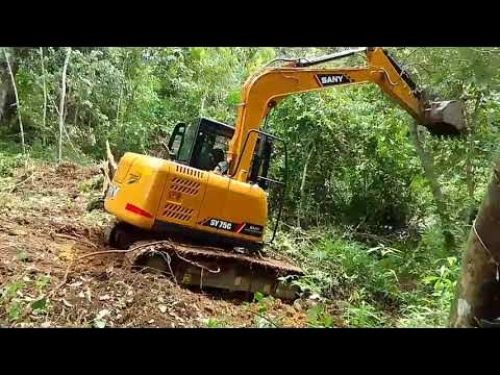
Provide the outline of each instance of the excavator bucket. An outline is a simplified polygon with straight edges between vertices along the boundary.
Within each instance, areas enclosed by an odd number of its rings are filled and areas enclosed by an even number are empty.
[[[452,136],[459,135],[464,132],[466,127],[465,122],[463,103],[460,101],[437,101],[429,103],[431,104],[426,110],[426,116],[427,124],[425,125],[432,134],[437,135],[443,135]]]

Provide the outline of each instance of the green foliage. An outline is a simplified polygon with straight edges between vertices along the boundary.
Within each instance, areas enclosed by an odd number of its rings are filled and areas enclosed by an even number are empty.
[[[17,259],[22,262],[28,262],[30,259],[28,254],[23,250],[17,254]]]
[[[78,188],[81,192],[86,193],[102,189],[103,184],[104,180],[104,176],[99,176],[85,181],[79,184]]]
[[[12,324],[20,320],[20,317],[32,315],[36,316],[46,314],[51,307],[50,302],[46,295],[46,289],[50,282],[50,276],[45,275],[32,279],[27,276],[23,276],[23,281],[15,281],[2,286],[0,289],[0,324],[2,324],[2,318],[6,318],[6,323]],[[36,297],[32,297],[35,293]]]
[[[50,276],[42,276],[41,278],[37,279],[35,284],[37,289],[40,294],[41,294],[48,284],[50,284],[51,280]]]
[[[342,301],[340,311],[343,319],[348,326],[359,327],[401,326],[408,327],[434,327],[445,326],[460,267],[455,256],[449,256],[443,260],[435,256],[444,253],[444,238],[439,227],[435,226],[425,230],[418,243],[414,241],[402,242],[396,240],[392,243],[369,246],[365,243],[342,237],[348,237],[335,230],[323,228],[319,237],[313,236],[302,243],[304,234],[291,233],[281,233],[276,244],[279,250],[299,260],[307,275],[291,282],[300,287],[302,297],[330,301]],[[332,320],[323,301],[308,312],[309,324],[316,327],[328,327]]]
[[[254,315],[253,319],[254,325],[258,328],[277,328],[281,327],[281,323],[274,321],[271,317],[269,313],[269,307],[274,301],[274,297],[270,296],[265,297],[261,292],[254,293],[254,297],[253,301],[256,303],[257,311]]]
[[[360,327],[375,328],[384,326],[386,324],[387,320],[380,311],[379,311],[371,304],[365,301],[361,301],[360,303],[356,304],[349,304],[345,317],[346,322],[350,326],[356,327]]]
[[[21,315],[23,310],[21,302],[17,300],[15,300],[9,305],[8,310],[8,317],[10,321],[14,321],[18,319]]]
[[[334,328],[334,317],[328,313],[326,305],[321,304],[317,304],[309,309],[307,312],[308,322],[309,326],[316,328]]]
[[[21,167],[24,161],[22,154],[10,154],[4,153],[0,151],[0,177],[12,177],[15,169]],[[1,143],[0,146],[1,148]]]
[[[356,225],[360,223],[375,230],[382,230],[382,225],[398,228],[405,226],[419,208],[407,183],[420,174],[419,166],[413,160],[414,152],[407,136],[407,117],[398,109],[381,99],[366,102],[365,96],[377,98],[379,93],[369,86],[344,90],[294,96],[284,101],[273,115],[269,123],[272,130],[295,146],[290,151],[289,168],[297,178],[292,179],[288,200],[289,204],[304,200],[303,225],[332,221]],[[312,147],[310,165],[315,166],[308,169],[302,198],[300,192],[305,161]],[[313,213],[321,206],[324,213],[319,221]],[[383,106],[391,108],[384,110],[388,115],[380,114]]]
[[[26,286],[26,284],[22,282],[14,282],[16,283],[9,284],[5,287],[2,290],[0,301],[4,308],[7,314],[8,321],[11,322],[15,321],[22,315],[24,308],[22,301],[19,295],[21,292]]]
[[[255,292],[254,295],[254,302],[259,302],[263,301],[265,297],[264,296],[261,292]]]
[[[34,313],[37,314],[41,314],[45,313],[47,308],[48,302],[46,298],[41,298],[31,303],[31,308],[32,308]]]
[[[435,262],[436,265],[440,265],[439,268],[427,276],[423,278],[423,283],[432,287],[433,291],[433,296],[437,297],[438,301],[446,306],[451,304],[455,291],[458,276],[460,268],[456,257],[448,257],[445,261],[439,260]]]
[[[462,99],[465,104],[468,124],[472,131],[462,139],[439,139],[432,137],[422,128],[419,132],[423,148],[431,157],[443,197],[436,201],[409,132],[413,119],[374,86],[364,85],[292,96],[282,101],[269,117],[266,130],[285,140],[289,149],[288,168],[289,177],[283,217],[284,223],[275,248],[300,261],[308,275],[293,281],[305,297],[314,295],[347,301],[343,313],[350,326],[443,326],[458,274],[460,251],[490,178],[492,162],[499,156],[500,78],[500,49],[496,48],[390,48],[391,52],[431,99]],[[63,154],[65,158],[88,164],[105,158],[105,143],[107,139],[117,157],[128,151],[150,154],[160,151],[176,123],[191,122],[201,114],[233,125],[245,80],[272,59],[279,56],[307,57],[338,50],[333,48],[144,48],[77,48],[73,50],[69,66]],[[57,153],[58,119],[61,73],[66,50],[60,48],[11,48],[17,64],[16,77],[28,148],[31,157],[54,161]],[[0,120],[0,178],[12,177],[14,169],[23,165],[19,142],[19,129],[14,108],[9,108],[10,114]],[[11,319],[17,319],[26,303],[7,292],[10,286],[3,291]],[[310,311],[310,325],[331,326],[327,310]],[[284,156],[278,152],[270,174],[280,179],[284,176]],[[78,189],[87,194],[96,193],[102,185],[102,178],[83,183]],[[360,56],[332,63],[337,66],[362,64]],[[264,295],[255,294],[261,315],[267,313]],[[276,191],[270,191],[271,216],[276,212]],[[255,317],[259,326],[273,325],[264,315]],[[106,316],[100,314],[92,324],[105,327]],[[44,122],[44,86],[47,92],[46,118]],[[96,199],[91,208],[100,207],[102,202]]]
[[[254,323],[256,328],[280,328],[274,322],[265,316],[259,313],[254,316]]]
[[[226,323],[223,321],[216,319],[215,319],[210,318],[206,320],[205,325],[208,328],[222,328],[226,327]]]
[[[96,328],[105,328],[107,325],[106,316],[107,318],[110,314],[110,311],[106,309],[102,309],[104,310],[100,310],[96,315],[93,321],[93,327]]]
[[[338,239],[330,239],[326,238],[313,246],[315,247],[306,249],[312,270],[310,274],[296,283],[302,287],[303,292],[310,293],[318,293],[332,298],[337,291],[350,292],[353,285],[366,285],[366,290],[374,295],[380,294],[380,298],[397,298],[397,289],[398,277],[395,270],[403,266],[397,250],[381,246],[371,249],[360,243]]]
[[[17,295],[18,291],[21,291],[26,285],[25,283],[21,282],[15,282],[17,283],[8,284],[6,288],[2,290],[2,298],[6,300],[8,300],[12,299]]]

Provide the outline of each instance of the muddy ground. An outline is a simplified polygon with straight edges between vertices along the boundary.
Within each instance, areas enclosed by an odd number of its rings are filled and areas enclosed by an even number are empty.
[[[311,327],[309,313],[315,302],[307,300],[297,300],[292,305],[271,299],[258,302],[246,301],[226,295],[217,295],[204,291],[191,291],[176,285],[165,277],[131,270],[123,255],[117,253],[80,258],[92,252],[111,250],[104,244],[104,231],[112,217],[94,204],[100,195],[99,186],[100,173],[98,167],[82,167],[71,164],[63,164],[58,167],[35,162],[26,169],[17,169],[11,177],[0,177],[0,326],[18,327]],[[335,325],[343,325],[340,319]]]

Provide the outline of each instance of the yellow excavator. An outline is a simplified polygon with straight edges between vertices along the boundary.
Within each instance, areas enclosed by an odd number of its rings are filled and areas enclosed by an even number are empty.
[[[284,59],[278,67],[267,66],[251,76],[244,85],[236,123],[234,127],[203,117],[193,124],[179,123],[174,129],[168,144],[168,160],[129,152],[121,158],[105,200],[105,209],[118,219],[109,232],[109,245],[121,249],[134,248],[138,251],[127,252],[136,266],[159,269],[183,284],[251,293],[258,291],[285,299],[293,299],[296,291],[286,280],[303,273],[301,269],[288,260],[266,253],[266,230],[274,240],[280,218],[286,184],[286,143],[261,129],[261,125],[268,114],[280,101],[293,94],[363,83],[375,83],[433,135],[460,135],[465,129],[462,104],[458,101],[431,102],[426,100],[410,77],[382,47],[351,50],[309,59]],[[321,64],[361,53],[366,55],[367,65],[362,67],[338,68],[316,67]],[[270,179],[269,172],[275,150],[281,145],[285,153],[285,172],[282,180]],[[268,190],[278,187],[281,192],[274,228],[268,228]]]

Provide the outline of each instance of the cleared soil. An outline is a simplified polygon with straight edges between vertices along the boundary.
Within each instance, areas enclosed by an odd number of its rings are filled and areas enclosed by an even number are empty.
[[[268,299],[258,302],[248,302],[225,295],[189,290],[178,286],[163,276],[132,271],[123,254],[117,253],[79,258],[92,252],[111,250],[104,244],[104,231],[113,218],[104,212],[97,202],[101,194],[99,185],[100,173],[98,167],[89,168],[68,164],[57,166],[35,163],[26,171],[22,169],[16,170],[12,177],[0,178],[0,325],[18,327],[303,327],[309,326],[307,313],[315,301],[299,300],[290,305],[275,299]],[[340,318],[335,326],[342,326]]]

